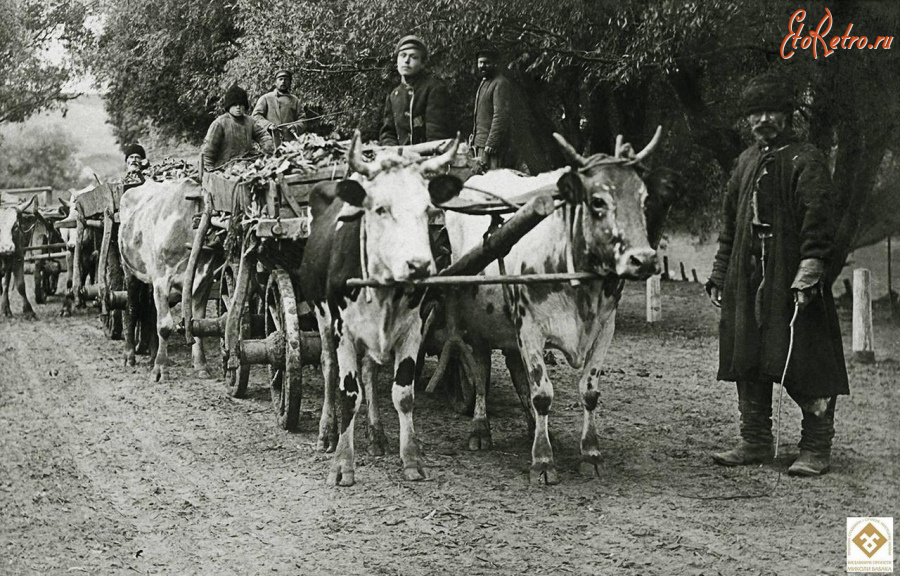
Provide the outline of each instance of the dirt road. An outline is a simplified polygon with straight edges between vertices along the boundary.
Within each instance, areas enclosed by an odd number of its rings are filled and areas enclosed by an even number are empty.
[[[606,456],[601,479],[587,480],[577,475],[580,414],[572,369],[561,366],[552,369],[557,390],[551,420],[562,484],[548,488],[527,485],[531,443],[501,360],[495,358],[493,394],[489,401],[495,449],[485,453],[467,451],[468,421],[452,412],[440,396],[418,395],[415,421],[429,462],[427,482],[403,481],[397,447],[397,421],[389,402],[384,402],[384,422],[394,453],[378,458],[366,456],[364,430],[358,430],[357,485],[349,489],[325,486],[330,456],[314,450],[321,378],[312,368],[305,368],[305,401],[300,433],[285,433],[275,426],[262,373],[254,374],[250,399],[230,400],[220,382],[191,378],[188,350],[179,343],[170,348],[175,365],[168,383],[149,383],[146,359],[134,369],[123,367],[120,344],[106,340],[92,308],[72,318],[57,318],[58,299],[38,308],[40,322],[0,319],[0,574],[203,574],[567,574],[812,575],[844,573],[846,516],[900,516],[900,449],[900,331],[880,313],[876,327],[877,365],[850,365],[852,396],[838,401],[834,471],[821,479],[795,479],[782,474],[796,455],[800,412],[785,396],[782,458],[772,466],[729,469],[712,466],[707,453],[732,442],[737,430],[733,385],[714,382],[716,317],[698,284],[664,284],[664,321],[657,326],[644,324],[640,286],[628,286],[607,367],[600,407],[607,426],[600,433]]]

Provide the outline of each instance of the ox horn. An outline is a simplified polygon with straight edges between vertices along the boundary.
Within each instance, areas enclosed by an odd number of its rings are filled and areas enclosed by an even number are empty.
[[[430,172],[434,173],[442,171],[453,159],[457,152],[460,142],[460,135],[458,131],[456,136],[446,151],[438,156],[425,160],[419,165],[422,172]]]
[[[662,126],[659,124],[653,137],[646,147],[636,154],[632,159],[632,163],[636,163],[640,162],[650,154],[656,147],[661,139],[662,131]]]
[[[361,134],[359,130],[355,130],[348,153],[348,161],[350,170],[365,176],[371,178],[379,171],[373,164],[367,163],[363,160],[362,156],[360,143],[361,139]]]
[[[15,208],[18,214],[22,215],[27,208],[35,201],[36,195],[32,195],[31,199],[24,203],[18,204]]]
[[[553,133],[553,136],[562,149],[570,164],[576,167],[583,167],[587,164],[587,160],[582,156],[567,142],[563,136],[557,133]]]

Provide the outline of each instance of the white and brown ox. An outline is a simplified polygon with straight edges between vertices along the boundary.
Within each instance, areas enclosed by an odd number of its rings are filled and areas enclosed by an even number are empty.
[[[33,196],[30,201],[17,204],[0,204],[0,270],[2,270],[2,302],[0,308],[4,316],[12,316],[9,300],[10,291],[14,279],[16,288],[23,301],[23,316],[27,319],[37,319],[26,292],[24,269],[24,249],[30,238],[30,232],[25,229],[34,222],[35,215],[24,212],[35,198]]]
[[[349,162],[354,177],[330,187],[316,187],[311,196],[312,226],[299,273],[302,294],[316,313],[322,342],[322,363],[326,386],[320,430],[320,448],[331,449],[337,427],[336,408],[340,407],[340,431],[328,480],[329,484],[347,486],[354,484],[354,422],[364,394],[368,397],[370,417],[376,415],[372,361],[385,365],[393,359],[392,397],[400,422],[400,452],[406,479],[414,480],[425,478],[413,421],[414,391],[413,384],[423,325],[419,310],[423,294],[421,290],[405,290],[401,287],[346,290],[345,280],[365,276],[386,283],[431,275],[436,269],[429,241],[428,209],[455,196],[462,186],[458,179],[444,174],[426,182],[426,174],[440,172],[453,158],[458,142],[442,155],[423,161],[415,155],[383,154],[369,164],[361,158],[358,132],[350,143]],[[360,371],[360,354],[366,355]]]
[[[164,380],[168,362],[167,345],[169,337],[176,327],[170,308],[170,294],[182,290],[194,234],[192,219],[198,211],[197,203],[187,197],[199,197],[199,184],[189,178],[160,182],[150,180],[125,192],[120,201],[120,222],[118,242],[128,289],[128,303],[125,316],[125,360],[128,365],[135,365],[135,327],[141,312],[138,308],[139,292],[141,288],[135,281],[151,286],[156,312],[156,324],[159,342],[150,378],[156,381]],[[200,257],[193,287],[193,317],[205,318],[207,300],[212,283],[212,272],[217,263],[214,254],[204,251]],[[209,377],[201,339],[196,337],[192,350],[192,365],[200,377]]]
[[[545,346],[562,351],[571,366],[582,370],[578,385],[584,413],[581,441],[582,473],[596,474],[600,453],[596,432],[601,366],[614,332],[616,310],[625,280],[643,280],[658,272],[657,254],[648,241],[645,211],[649,190],[633,167],[651,152],[661,136],[659,129],[650,144],[636,156],[628,145],[624,157],[601,155],[583,158],[560,136],[555,135],[570,160],[571,167],[535,177],[546,181],[558,178],[557,187],[566,204],[525,235],[503,260],[508,274],[562,273],[569,270],[598,273],[603,279],[579,284],[517,284],[506,288],[483,285],[474,290],[472,298],[460,298],[458,312],[459,324],[476,355],[476,374],[489,377],[491,349],[503,349],[520,401],[535,419],[530,481],[557,484],[558,478],[548,432],[548,419],[554,393],[543,356]],[[446,222],[455,260],[481,243],[490,222],[489,217],[447,213]],[[477,395],[470,449],[490,448],[491,440],[484,395]],[[476,189],[489,188],[514,198],[518,190],[497,188],[490,180],[504,179],[504,170],[468,180]],[[496,262],[484,271],[492,275],[500,273]]]

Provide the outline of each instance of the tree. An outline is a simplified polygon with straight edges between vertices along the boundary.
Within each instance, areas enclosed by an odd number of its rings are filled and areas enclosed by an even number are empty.
[[[67,84],[79,77],[83,67],[78,56],[91,40],[91,33],[84,25],[87,11],[83,3],[73,0],[0,0],[0,124],[8,122],[21,122],[36,112],[56,106],[60,106],[77,95],[67,91]],[[45,54],[53,46],[68,51],[68,55],[60,63],[52,63]]]
[[[73,138],[63,128],[53,125],[37,125],[27,129],[17,128],[11,132],[7,131],[6,137],[0,144],[0,188],[11,188],[49,186],[57,190],[67,190],[80,184],[80,167],[75,157],[77,145]]]
[[[234,25],[236,10],[232,4],[215,0],[160,0],[148,3],[141,0],[109,0],[101,7],[105,15],[105,25],[94,54],[93,70],[99,81],[105,85],[105,101],[119,144],[126,144],[145,134],[152,123],[163,135],[180,137],[195,143],[200,141],[213,118],[215,102],[224,91],[220,87],[224,66],[236,53],[236,41],[240,34]]]

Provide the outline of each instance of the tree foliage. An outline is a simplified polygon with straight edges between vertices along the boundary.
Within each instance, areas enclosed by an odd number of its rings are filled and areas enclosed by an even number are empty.
[[[39,111],[63,104],[78,95],[69,92],[66,86],[84,70],[81,62],[75,55],[83,53],[91,38],[91,33],[84,25],[87,11],[83,3],[73,0],[0,0],[0,123],[22,121]],[[46,52],[52,47],[71,50],[70,56],[55,63]]]
[[[0,144],[0,188],[19,188],[43,186],[49,186],[57,190],[65,190],[78,186],[81,168],[75,156],[77,144],[68,132],[61,127],[48,124],[33,126],[26,130],[18,127],[14,128]]]
[[[393,63],[394,44],[403,34],[416,33],[430,46],[430,68],[447,81],[454,96],[455,117],[463,134],[471,130],[474,93],[478,82],[474,67],[476,50],[487,42],[502,51],[509,75],[519,82],[543,134],[556,130],[585,152],[611,152],[617,133],[641,147],[659,124],[665,127],[665,141],[653,161],[681,169],[689,188],[672,215],[676,222],[694,232],[709,230],[719,209],[721,190],[738,154],[749,142],[740,103],[740,92],[753,75],[773,70],[794,81],[803,105],[794,119],[796,129],[831,154],[842,222],[838,241],[849,248],[886,153],[897,148],[900,76],[896,50],[839,50],[827,59],[802,50],[786,61],[778,53],[795,6],[776,0],[600,0],[350,0],[340,3],[313,0],[232,0],[212,29],[207,20],[192,15],[200,0],[185,2],[187,14],[176,20],[168,18],[174,0],[164,0],[152,9],[156,21],[125,28],[131,36],[120,39],[115,55],[130,51],[126,61],[142,65],[123,76],[130,82],[115,84],[110,100],[113,114],[134,114],[199,139],[213,114],[211,101],[234,81],[247,88],[253,99],[271,88],[273,70],[287,66],[295,71],[295,91],[314,113],[329,113],[328,121],[346,134],[358,126],[369,138],[375,135],[385,95],[398,80]],[[834,18],[831,36],[842,34],[852,21],[855,34],[889,35],[898,28],[899,3],[837,0],[828,3]],[[825,2],[808,2],[804,34],[825,14]],[[192,50],[206,58],[170,61],[158,47],[168,42],[179,55]],[[184,42],[215,29],[215,37],[198,48]],[[146,87],[162,81],[164,94],[148,94]],[[132,23],[137,6],[118,11]],[[159,80],[157,67],[178,81]],[[112,70],[122,69],[122,62],[113,60]],[[149,102],[169,103],[155,108]]]
[[[210,122],[225,64],[235,56],[237,39],[240,33],[234,26],[235,8],[231,3],[214,0],[160,0],[153,2],[138,0],[109,0],[102,8],[106,19],[104,29],[95,52],[95,75],[105,86],[105,100],[117,139],[122,144],[133,141],[146,133],[150,124],[159,129],[164,136],[178,136],[197,143]]]

